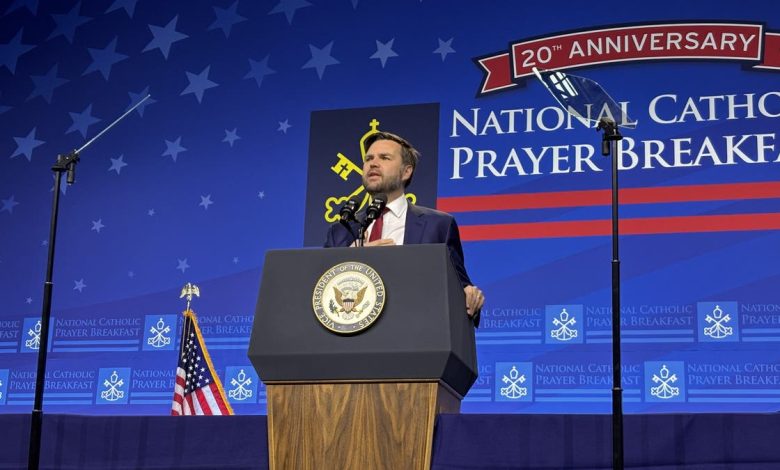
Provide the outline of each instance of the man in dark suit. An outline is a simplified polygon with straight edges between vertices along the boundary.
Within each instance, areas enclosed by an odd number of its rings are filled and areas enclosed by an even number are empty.
[[[365,143],[367,149],[363,166],[363,185],[370,195],[382,193],[387,196],[386,209],[382,216],[372,223],[366,231],[370,236],[364,246],[382,246],[408,244],[447,243],[452,263],[463,286],[466,299],[467,314],[478,323],[480,309],[484,303],[484,296],[481,290],[473,285],[465,269],[463,252],[457,225],[452,215],[437,210],[409,204],[404,196],[404,190],[410,183],[419,158],[419,152],[404,139],[388,132],[378,132],[369,136]],[[334,223],[329,229],[324,247],[342,247],[354,245],[357,223],[352,228],[352,232],[340,223]]]

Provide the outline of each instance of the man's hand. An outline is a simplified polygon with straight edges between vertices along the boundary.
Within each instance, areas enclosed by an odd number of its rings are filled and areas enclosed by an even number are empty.
[[[483,305],[485,299],[483,293],[480,289],[473,285],[469,285],[464,288],[466,303],[467,313],[469,317],[473,317],[473,316]]]
[[[388,246],[395,245],[395,243],[393,239],[379,239],[370,242],[366,242],[364,245],[365,247],[376,246]]]

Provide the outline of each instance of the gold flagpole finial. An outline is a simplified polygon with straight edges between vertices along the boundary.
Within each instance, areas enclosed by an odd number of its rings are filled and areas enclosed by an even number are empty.
[[[190,310],[190,306],[193,296],[200,297],[199,287],[191,283],[187,283],[182,289],[181,293],[180,298],[186,297],[187,303],[186,310],[188,311]]]

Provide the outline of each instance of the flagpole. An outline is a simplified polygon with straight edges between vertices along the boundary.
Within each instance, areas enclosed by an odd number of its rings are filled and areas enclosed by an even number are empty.
[[[232,415],[233,411],[225,394],[224,389],[214,367],[207,349],[206,344],[197,322],[197,317],[190,307],[193,295],[200,297],[199,288],[191,283],[187,283],[182,290],[180,298],[187,297],[187,306],[183,314],[185,323],[182,333],[179,355],[177,362],[174,394],[170,413],[175,416],[188,415]]]
[[[177,358],[177,367],[176,374],[178,378],[178,372],[179,366],[187,348],[187,342],[194,327],[193,313],[190,308],[193,296],[199,297],[200,294],[198,286],[188,282],[181,290],[180,298],[186,298],[186,308],[182,313],[183,315],[184,323],[180,340],[179,354]],[[175,399],[177,394],[175,389],[173,403],[177,403]],[[170,413],[175,415],[173,405]],[[181,406],[183,407],[183,402]]]

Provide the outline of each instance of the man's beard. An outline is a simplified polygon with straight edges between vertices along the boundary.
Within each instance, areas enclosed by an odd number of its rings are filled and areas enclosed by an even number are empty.
[[[383,176],[382,179],[373,185],[367,181],[365,177],[363,179],[363,184],[367,191],[372,194],[389,193],[396,191],[403,188],[403,183],[400,171],[395,177],[388,179]]]

